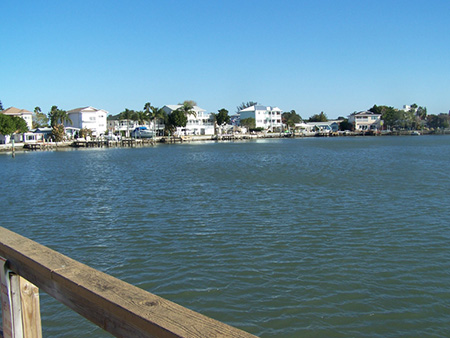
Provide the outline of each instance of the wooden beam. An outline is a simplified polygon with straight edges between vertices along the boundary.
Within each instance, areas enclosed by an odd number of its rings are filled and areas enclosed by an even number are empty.
[[[97,325],[105,330],[118,337],[253,337],[253,335],[210,318],[143,290],[111,276],[96,270],[4,228],[0,227],[0,256],[7,258],[10,269]]]

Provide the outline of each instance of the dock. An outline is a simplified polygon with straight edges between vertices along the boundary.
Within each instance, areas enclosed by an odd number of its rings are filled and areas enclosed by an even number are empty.
[[[78,148],[91,148],[112,147],[134,147],[146,145],[152,145],[156,142],[154,139],[143,139],[125,138],[121,140],[77,140],[72,142],[71,146]]]
[[[3,323],[3,337],[42,337],[42,332],[39,301],[39,290],[42,290],[106,331],[117,337],[221,337],[250,338],[254,335],[213,319],[146,291],[81,263],[0,226],[0,268]]]

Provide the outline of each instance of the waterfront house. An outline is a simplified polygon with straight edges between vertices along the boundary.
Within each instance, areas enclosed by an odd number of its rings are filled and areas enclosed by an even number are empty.
[[[348,120],[349,123],[353,124],[354,130],[357,131],[363,131],[376,130],[381,129],[382,122],[381,118],[381,114],[374,113],[369,111],[359,111],[361,112],[356,112],[349,115]]]
[[[33,113],[27,110],[13,107],[10,107],[5,110],[1,111],[0,113],[11,116],[16,116],[21,118],[24,119],[27,124],[29,130],[33,129],[32,128],[32,119]],[[11,142],[11,139],[9,135],[1,135],[0,133],[0,144],[6,144]],[[17,142],[23,142],[23,134],[18,134],[18,135],[14,137],[14,141]]]
[[[308,132],[331,133],[332,131],[333,133],[333,129],[331,125],[333,123],[325,122],[308,122],[304,125],[306,126],[305,131]]]
[[[281,130],[283,125],[282,122],[282,110],[277,107],[266,106],[260,105],[254,105],[243,109],[238,112],[240,116],[240,122],[244,119],[251,118],[255,118],[255,128],[262,128],[265,130],[270,131]]]
[[[43,142],[44,140],[44,134],[40,133],[32,132],[24,132],[26,133],[19,134],[15,134],[13,135],[14,139],[15,142],[32,143]]]
[[[192,110],[196,113],[187,115],[187,122],[186,126],[181,128],[177,127],[176,133],[179,135],[183,134],[186,135],[214,135],[214,119],[211,113],[205,113],[207,111],[197,106],[194,106]],[[162,108],[167,114],[171,114],[174,111],[182,107],[182,105],[166,105]]]
[[[138,121],[133,120],[129,119],[128,120],[124,119],[119,119],[119,115],[117,115],[112,117],[108,117],[107,122],[107,126],[109,134],[120,134],[126,137],[129,137],[131,131],[140,126],[138,122]],[[144,122],[144,125],[147,126],[147,122]]]
[[[65,127],[69,127],[73,130],[86,128],[91,130],[94,136],[98,136],[105,133],[107,129],[107,116],[108,112],[104,110],[95,108],[90,106],[86,106],[88,107],[83,107],[74,109],[67,111],[67,113],[72,123],[69,121]]]
[[[7,109],[2,111],[1,113],[7,115],[20,117],[26,121],[29,130],[33,129],[32,128],[32,119],[33,113],[27,110],[23,109],[15,108],[16,107],[11,107]]]
[[[42,138],[44,141],[48,141],[51,139],[52,133],[52,128],[50,127],[41,127],[34,130],[33,133],[41,134],[43,135]]]

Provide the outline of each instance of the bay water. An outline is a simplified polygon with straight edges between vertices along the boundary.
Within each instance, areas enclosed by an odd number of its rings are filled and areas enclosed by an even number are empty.
[[[450,330],[450,136],[388,137],[371,137],[278,139],[215,143],[187,143],[138,148],[72,149],[17,153],[14,159],[10,154],[0,154],[0,225],[38,242],[72,258],[174,302],[262,337],[449,337]],[[110,337],[105,332],[41,292],[41,306],[44,337]]]

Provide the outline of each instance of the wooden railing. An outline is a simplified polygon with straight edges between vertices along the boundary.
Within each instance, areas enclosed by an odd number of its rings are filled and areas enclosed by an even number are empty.
[[[24,287],[14,281],[15,275],[22,277],[111,334],[118,337],[255,337],[250,334],[200,314],[94,269],[0,226],[0,256],[6,259],[5,268],[12,272],[10,286],[17,284],[31,296],[28,302],[23,295],[21,302],[12,302],[11,313],[20,313],[25,318],[22,323],[23,337],[40,337],[40,318],[38,301],[36,306],[36,293],[30,284]],[[21,293],[8,289],[2,285],[2,298],[12,299]],[[3,320],[4,337],[17,337],[21,335],[14,335],[14,327],[17,323],[12,323],[12,333],[8,332],[5,326],[9,319]],[[17,304],[22,304],[22,308],[17,309]],[[8,315],[5,310],[2,316]]]

